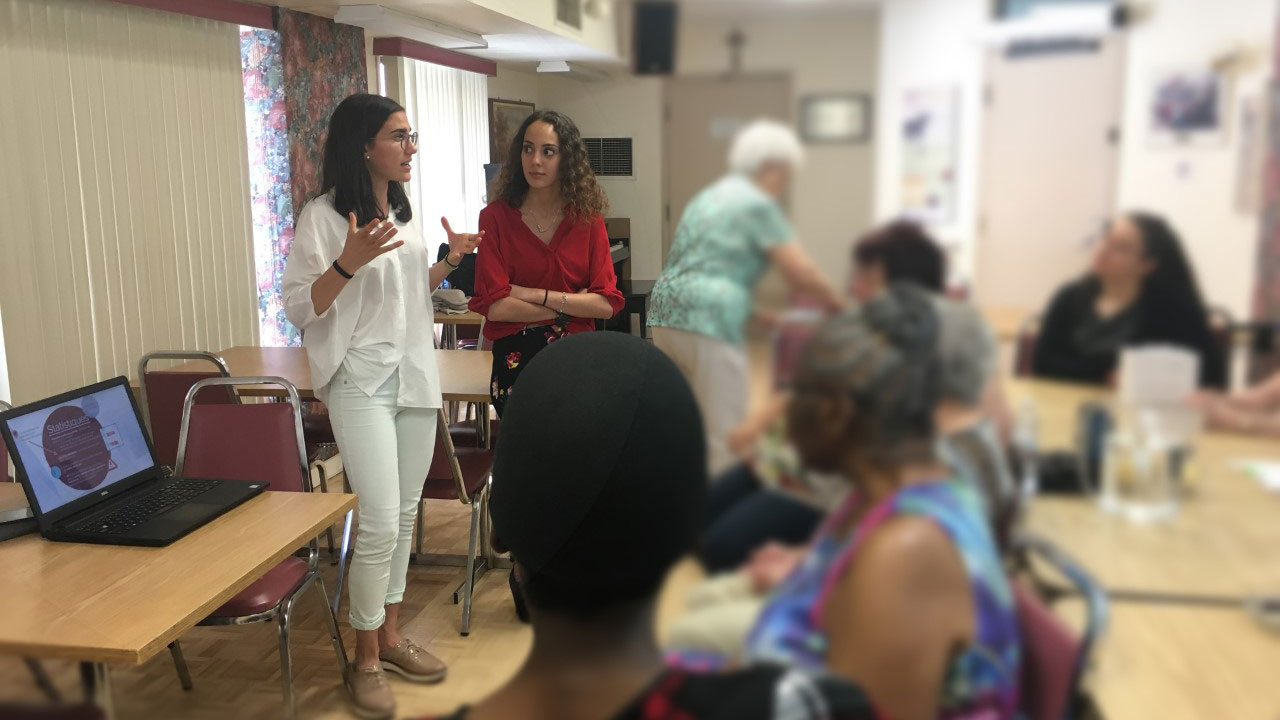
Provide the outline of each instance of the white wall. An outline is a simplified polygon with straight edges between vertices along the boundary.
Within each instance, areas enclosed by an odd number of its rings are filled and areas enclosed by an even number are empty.
[[[662,162],[663,152],[662,129],[662,81],[655,78],[626,78],[605,82],[589,82],[552,76],[542,78],[539,84],[540,108],[558,110],[573,119],[584,136],[633,137],[633,178],[598,178],[610,201],[609,217],[630,217],[632,242],[631,277],[637,280],[656,280],[661,268],[662,222]]]
[[[981,102],[983,83],[983,53],[975,38],[988,19],[989,0],[885,0],[881,9],[879,79],[874,216],[876,223],[895,218],[901,211],[901,105],[904,92],[915,88],[956,87],[960,98],[957,217],[953,223],[932,230],[951,250],[953,280],[972,277],[978,194],[981,133]]]
[[[1248,314],[1259,229],[1257,214],[1237,212],[1235,203],[1241,96],[1258,94],[1266,85],[1277,8],[1275,0],[1151,0],[1150,13],[1128,32],[1122,143],[1116,201],[1118,209],[1141,208],[1166,215],[1184,237],[1208,300],[1243,318]],[[949,84],[961,88],[962,102],[958,221],[949,227],[936,229],[941,239],[954,246],[955,269],[961,277],[972,277],[981,156],[981,96],[984,83],[982,49],[973,39],[989,20],[987,0],[884,0],[881,18],[880,98],[875,199],[875,218],[885,220],[899,212],[900,139],[896,130],[900,120],[900,98],[905,88]],[[1236,79],[1230,105],[1228,142],[1218,147],[1152,147],[1147,129],[1152,74],[1164,69],[1204,67],[1220,56],[1243,46],[1259,59]]]
[[[556,21],[556,0],[469,0],[472,4],[498,13],[548,32],[578,41],[604,58],[616,57],[619,52],[618,34],[615,19],[620,11],[613,3],[603,3],[604,12],[597,16],[582,12],[582,29],[576,29]]]
[[[587,82],[500,66],[498,76],[489,80],[489,96],[530,101],[542,108],[561,110],[573,118],[584,135],[617,135],[634,137],[635,179],[601,178],[601,183],[609,196],[612,216],[629,217],[632,223],[632,278],[655,279],[661,269],[663,189],[663,80],[622,76],[605,82]],[[736,26],[749,38],[744,54],[744,72],[790,72],[795,96],[793,109],[804,94],[827,92],[867,92],[875,98],[878,22],[875,11],[732,22],[704,19],[681,22],[677,50],[678,73],[689,75],[723,73],[728,67],[728,52],[723,38]],[[796,232],[834,282],[845,283],[851,240],[871,224],[873,143],[809,147],[809,162],[797,178],[791,197]]]
[[[500,64],[497,76],[489,78],[489,97],[532,102],[537,108],[558,110],[573,119],[584,136],[617,136],[633,138],[634,178],[599,178],[610,202],[609,217],[631,218],[632,240],[631,277],[638,280],[655,280],[661,268],[662,216],[662,85],[660,79],[623,77],[603,82],[588,82],[568,77],[530,72]]]
[[[817,13],[736,22],[729,20],[692,20],[681,24],[677,48],[677,70],[681,75],[720,74],[729,70],[730,56],[725,39],[735,27],[747,37],[742,56],[744,73],[768,73],[784,71],[791,75],[793,92],[792,119],[798,119],[800,98],[811,93],[856,92],[871,94],[873,106],[880,100],[876,88],[879,41],[878,14],[873,10],[832,14]],[[863,144],[807,145],[808,162],[796,178],[791,195],[792,218],[798,237],[839,288],[845,286],[851,241],[871,225],[874,148],[881,127],[874,126],[872,141]]]
[[[489,78],[488,83],[488,90],[489,98],[520,101],[533,103],[540,107],[539,98],[539,79],[536,73],[519,70],[507,65],[498,65],[497,75]]]
[[[1185,240],[1208,301],[1229,309],[1238,319],[1249,316],[1260,219],[1256,213],[1239,213],[1235,203],[1239,152],[1241,98],[1262,93],[1270,74],[1269,61],[1276,18],[1277,0],[1157,0],[1150,17],[1131,31],[1124,112],[1124,143],[1122,148],[1117,206],[1123,209],[1142,208],[1166,215]],[[1205,67],[1218,57],[1242,47],[1257,53],[1257,61],[1237,76],[1231,96],[1227,143],[1217,147],[1152,147],[1148,131],[1150,88],[1153,74],[1171,69]]]

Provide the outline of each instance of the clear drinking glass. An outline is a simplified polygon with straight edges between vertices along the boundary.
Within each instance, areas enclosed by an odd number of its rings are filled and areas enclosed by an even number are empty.
[[[1115,431],[1107,437],[1103,462],[1103,482],[1100,504],[1104,510],[1118,514],[1134,522],[1147,523],[1165,520],[1175,515],[1178,509],[1178,492],[1175,484],[1185,465],[1184,446],[1170,444],[1153,437]]]

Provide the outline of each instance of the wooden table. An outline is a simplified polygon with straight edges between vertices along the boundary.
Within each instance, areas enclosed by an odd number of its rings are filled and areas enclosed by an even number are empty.
[[[1029,511],[1026,529],[1055,543],[1087,569],[1109,591],[1133,591],[1191,596],[1242,597],[1259,594],[1280,595],[1280,495],[1265,492],[1257,482],[1232,465],[1239,458],[1280,458],[1280,442],[1210,433],[1197,446],[1198,481],[1174,518],[1161,524],[1139,525],[1101,511],[1092,499],[1042,496],[1035,499]],[[1273,679],[1280,664],[1280,634],[1264,629],[1240,605],[1219,607],[1113,600],[1111,621],[1099,647],[1089,685],[1108,719],[1155,717],[1169,720],[1213,717],[1272,720],[1280,717],[1280,684]],[[1036,404],[1042,448],[1070,448],[1079,403],[1110,400],[1105,390],[1035,381],[1012,381],[1007,387],[1014,407],[1028,398]],[[1073,621],[1080,611],[1067,602],[1063,615]]]
[[[0,652],[28,656],[72,659],[96,664],[102,680],[106,680],[105,664],[140,664],[157,654],[201,620],[355,507],[356,496],[344,494],[265,492],[167,547],[153,548],[53,542],[32,535],[0,543],[0,567],[4,567],[5,587],[4,612],[0,612]]]
[[[1027,320],[1036,314],[1033,312],[1018,308],[1003,306],[981,306],[981,313],[999,342],[1011,342],[1015,341]]]
[[[1199,440],[1195,457],[1196,477],[1176,516],[1165,522],[1142,526],[1103,511],[1090,499],[1042,495],[1030,506],[1028,529],[1055,542],[1086,567],[1107,589],[1243,597],[1260,594],[1280,595],[1280,494],[1266,492],[1255,479],[1234,465],[1240,458],[1280,460],[1280,443],[1271,440],[1212,433]],[[1084,401],[1108,401],[1107,393],[1096,389],[1032,381],[1018,381],[1010,384],[1010,398],[1015,405],[1030,397],[1036,404],[1042,448],[1071,448],[1078,404]]]
[[[232,376],[248,377],[257,376],[277,376],[285,378],[295,385],[304,400],[316,400],[305,349],[296,347],[274,347],[234,346],[218,353],[226,363]],[[488,403],[492,355],[490,351],[468,350],[436,350],[436,357],[440,375],[442,393],[446,402]],[[208,371],[209,365],[197,360],[174,367],[172,371]],[[280,392],[279,388],[263,388],[261,394],[277,396]],[[256,393],[251,389],[242,394],[251,395]]]
[[[465,313],[450,313],[434,312],[435,323],[442,325],[441,342],[441,348],[451,350],[457,349],[457,326],[480,326],[485,321],[485,317],[468,309]]]

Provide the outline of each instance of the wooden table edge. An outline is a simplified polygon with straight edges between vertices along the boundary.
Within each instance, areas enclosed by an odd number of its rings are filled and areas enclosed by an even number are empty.
[[[139,665],[149,660],[222,605],[261,577],[270,569],[314,538],[356,506],[357,496],[335,493],[325,494],[345,498],[341,505],[300,533],[296,539],[258,564],[239,581],[217,593],[213,598],[190,612],[179,621],[163,632],[159,638],[133,651],[108,648],[87,649],[83,646],[45,646],[34,648],[25,644],[0,641],[0,654],[101,663]]]

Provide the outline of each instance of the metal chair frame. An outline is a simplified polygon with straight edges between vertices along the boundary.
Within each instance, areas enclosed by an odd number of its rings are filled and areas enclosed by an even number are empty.
[[[468,494],[462,472],[449,431],[448,418],[443,410],[438,410],[437,431],[448,457],[457,492],[458,499],[462,504],[471,506],[470,529],[467,554],[463,556],[452,554],[424,554],[422,548],[424,536],[422,505],[420,500],[415,526],[416,535],[415,558],[417,563],[466,567],[466,572],[463,582],[453,593],[453,603],[462,605],[461,635],[469,636],[474,586],[477,580],[487,571],[501,566],[489,542],[489,528],[488,503],[492,481],[492,469],[487,479],[474,494]]]
[[[1071,692],[1062,716],[1064,720],[1075,718],[1079,710],[1082,680],[1092,658],[1093,651],[1106,630],[1110,615],[1110,600],[1100,584],[1073,559],[1048,540],[1023,533],[1016,538],[1013,550],[1017,568],[1025,573],[1038,593],[1050,604],[1065,597],[1080,596],[1086,604],[1085,624],[1081,637],[1079,650],[1072,673]],[[1071,587],[1066,587],[1038,576],[1031,561],[1032,557],[1038,557],[1050,565],[1070,583]]]
[[[325,602],[325,619],[328,624],[341,675],[345,681],[348,663],[343,641],[336,620],[336,607],[345,573],[346,541],[349,537],[352,514],[349,510],[346,517],[342,558],[339,566],[338,589],[331,603],[318,568],[319,545],[314,537],[308,543],[308,569],[302,580],[275,606],[266,612],[237,617],[209,617],[197,624],[203,626],[241,625],[277,621],[283,692],[286,713],[289,718],[296,717],[296,701],[293,690],[289,633],[293,607],[299,596],[313,585],[317,587]],[[312,492],[310,472],[302,432],[300,398],[296,387],[286,379],[278,377],[229,377],[206,379],[194,384],[184,402],[176,470],[181,475],[185,463],[191,411],[197,394],[206,388],[218,386],[259,385],[273,384],[284,388],[294,413],[299,475],[303,492]],[[187,677],[183,687],[189,687],[189,675],[179,647],[175,641],[174,661],[180,675]]]
[[[147,366],[150,362],[158,360],[204,360],[214,365],[224,378],[230,376],[229,368],[225,360],[215,353],[204,351],[153,351],[142,356],[137,367],[137,376],[139,391],[138,402],[148,431],[151,431],[151,423],[146,394],[146,383],[145,379]],[[239,403],[239,395],[234,395],[235,400]]]

